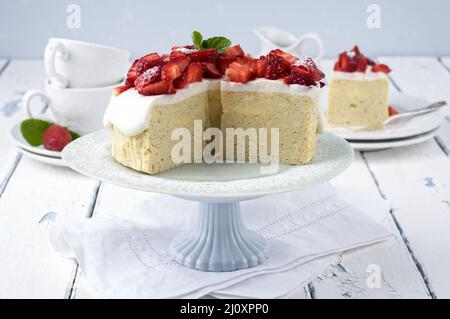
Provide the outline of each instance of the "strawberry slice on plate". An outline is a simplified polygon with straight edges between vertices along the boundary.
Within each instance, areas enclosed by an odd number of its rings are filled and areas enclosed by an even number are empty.
[[[220,78],[222,75],[219,71],[214,63],[210,62],[206,62],[202,63],[204,70],[204,74],[206,78]]]
[[[224,56],[231,57],[241,57],[245,56],[245,54],[243,50],[240,46],[241,45],[236,45],[227,49],[223,54]]]
[[[250,66],[246,64],[241,64],[237,62],[232,62],[226,72],[226,74],[230,80],[230,81],[235,82],[245,83],[249,81],[252,77],[251,71],[250,70]]]
[[[188,83],[201,82],[203,78],[203,66],[201,63],[195,62],[194,63],[190,63],[187,68],[186,74]]]
[[[165,64],[161,69],[161,79],[164,80],[173,80],[180,76],[181,76],[182,73],[177,63],[176,63],[172,61]]]
[[[171,94],[175,93],[175,89],[171,80],[163,80],[161,81],[149,84],[141,88],[137,88],[139,93],[146,96],[151,95],[167,94]]]

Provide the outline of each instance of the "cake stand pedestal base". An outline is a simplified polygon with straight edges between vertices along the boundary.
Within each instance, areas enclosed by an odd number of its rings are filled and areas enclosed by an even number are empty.
[[[268,249],[266,240],[260,235],[246,228],[242,222],[239,201],[221,202],[211,202],[205,201],[200,203],[200,209],[197,222],[193,229],[187,232],[182,233],[173,239],[170,245],[170,252],[174,260],[180,264],[187,267],[203,271],[212,271],[216,272],[227,271],[232,271],[256,266],[264,262],[268,257]]]

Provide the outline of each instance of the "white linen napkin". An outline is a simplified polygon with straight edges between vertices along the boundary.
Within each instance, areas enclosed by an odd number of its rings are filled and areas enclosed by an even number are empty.
[[[192,225],[197,207],[196,203],[164,195],[153,195],[151,200],[141,203],[138,207],[119,217],[115,212],[76,222],[59,223],[52,228],[50,234],[51,241],[56,251],[64,256],[76,258],[88,283],[102,296],[110,298],[198,298],[208,294],[220,297],[274,298],[287,296],[330,263],[330,258],[320,258],[358,247],[379,242],[389,237],[389,232],[346,201],[330,185],[323,185],[312,189],[269,196],[241,203],[244,222],[249,228],[256,230],[268,239],[272,256],[264,263],[256,267],[232,272],[215,273],[192,270],[172,262],[167,250],[170,240],[177,234]],[[386,202],[375,200],[374,210],[386,212]]]

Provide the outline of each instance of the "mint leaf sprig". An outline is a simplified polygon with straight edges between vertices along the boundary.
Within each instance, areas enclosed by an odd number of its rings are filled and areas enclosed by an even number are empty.
[[[203,50],[213,48],[217,49],[218,52],[221,53],[225,52],[231,45],[231,41],[228,39],[224,37],[212,37],[204,40],[202,35],[199,31],[194,31],[192,34],[192,39],[194,46],[197,50]]]

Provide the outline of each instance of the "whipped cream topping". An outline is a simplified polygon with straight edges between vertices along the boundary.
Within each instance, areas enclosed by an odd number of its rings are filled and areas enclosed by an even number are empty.
[[[164,105],[178,103],[185,99],[203,92],[208,91],[209,87],[209,81],[205,81],[190,84],[183,89],[177,90],[175,94],[167,94],[144,96],[138,93],[136,89],[132,88],[122,93],[118,96],[112,96],[103,118],[103,123],[105,127],[110,128],[114,125],[124,134],[128,136],[134,136],[144,131],[147,127],[152,108],[157,105]]]
[[[175,94],[168,94],[145,96],[139,94],[136,89],[132,88],[122,93],[118,96],[112,96],[108,107],[104,115],[103,121],[104,127],[111,128],[113,124],[124,134],[128,136],[134,136],[142,132],[147,128],[150,118],[151,110],[154,106],[178,103],[185,99],[205,91],[214,90],[245,92],[276,92],[288,94],[303,95],[312,98],[316,107],[316,113],[318,117],[319,125],[318,131],[322,132],[325,122],[319,105],[320,91],[320,86],[306,86],[295,84],[287,85],[281,81],[262,79],[257,79],[244,84],[219,80],[204,80],[201,82],[191,84],[182,89],[177,90]]]
[[[385,73],[381,72],[372,72],[368,66],[366,72],[350,72],[334,71],[332,77],[332,78],[341,79],[353,80],[364,81],[378,80],[383,79],[387,79],[387,75]]]

